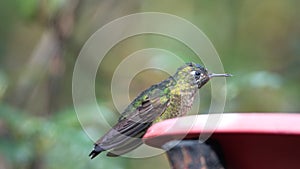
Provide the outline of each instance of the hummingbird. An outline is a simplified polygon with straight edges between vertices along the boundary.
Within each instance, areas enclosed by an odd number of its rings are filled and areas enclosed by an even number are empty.
[[[138,147],[143,143],[141,138],[143,137],[147,130],[152,124],[168,119],[182,116],[186,114],[192,106],[196,92],[212,78],[217,77],[230,77],[230,74],[221,74],[209,73],[206,68],[196,63],[190,62],[180,67],[174,75],[169,77],[161,82],[153,85],[139,94],[124,111],[116,124],[94,144],[94,148],[89,155],[92,160],[95,157],[100,153],[104,151],[108,151],[107,155],[112,157],[124,154]]]

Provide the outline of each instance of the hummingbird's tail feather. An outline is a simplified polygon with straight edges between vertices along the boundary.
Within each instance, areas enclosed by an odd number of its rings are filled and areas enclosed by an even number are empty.
[[[102,148],[98,145],[96,143],[93,150],[89,155],[91,159],[95,158],[97,155],[103,151],[104,151],[106,150]]]

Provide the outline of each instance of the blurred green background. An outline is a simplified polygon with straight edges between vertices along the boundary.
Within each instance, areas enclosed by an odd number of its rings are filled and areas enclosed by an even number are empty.
[[[150,0],[145,1],[131,0],[127,1],[105,0],[101,1],[89,0],[0,0],[0,7],[0,156],[0,168],[8,169],[21,168],[25,169],[86,168],[168,168],[168,162],[164,155],[144,159],[108,158],[103,154],[94,160],[88,159],[88,154],[92,148],[93,141],[85,134],[80,125],[73,107],[72,96],[72,75],[75,62],[80,50],[89,36],[102,26],[109,22],[122,16],[138,12],[163,12],[173,14],[188,20],[202,30],[211,40],[219,54],[226,72],[234,74],[233,78],[227,79],[227,100],[225,112],[300,112],[300,9],[300,0],[229,0],[217,1],[205,0],[183,1],[176,0],[172,1]],[[126,56],[139,49],[154,47],[166,49],[182,57],[196,57],[190,49],[175,40],[166,37],[151,35],[142,35],[133,37],[121,42],[111,50],[101,64],[97,74],[96,87],[96,95],[99,102],[109,116],[108,121],[112,124],[116,122],[118,115],[114,107],[110,92],[110,82],[115,68]],[[136,76],[130,87],[130,95],[131,99],[142,90],[166,77],[165,73],[154,71],[145,71]],[[94,118],[87,116],[83,123],[100,137],[105,131]],[[200,112],[205,114],[211,99],[205,97],[209,90],[209,85],[203,89]],[[167,63],[172,65],[172,60]],[[149,76],[155,77],[149,80]]]

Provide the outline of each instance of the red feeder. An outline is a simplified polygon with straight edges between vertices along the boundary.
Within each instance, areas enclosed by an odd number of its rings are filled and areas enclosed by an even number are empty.
[[[209,138],[206,144],[217,143],[218,148],[214,150],[220,159],[224,161],[223,166],[227,169],[300,169],[300,114],[276,113],[226,113],[222,115],[218,114],[202,115],[189,116],[167,120],[156,124],[149,128],[144,138],[144,142],[151,146],[160,148],[167,143],[173,140],[196,140],[200,138]],[[172,159],[170,159],[170,153],[167,154],[172,165]],[[179,168],[174,165],[173,168]]]

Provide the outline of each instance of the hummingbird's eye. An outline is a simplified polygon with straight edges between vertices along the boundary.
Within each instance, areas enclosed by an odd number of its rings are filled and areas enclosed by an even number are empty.
[[[201,73],[198,71],[196,71],[195,74],[197,76],[199,76]]]

